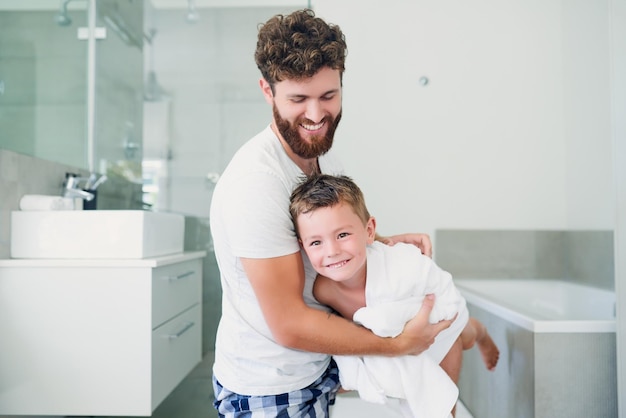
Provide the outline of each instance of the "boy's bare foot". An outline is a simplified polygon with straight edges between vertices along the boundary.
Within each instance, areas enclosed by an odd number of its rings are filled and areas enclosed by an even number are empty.
[[[478,338],[476,342],[484,362],[487,369],[491,371],[495,369],[499,358],[499,350],[490,336],[486,331],[479,340]]]

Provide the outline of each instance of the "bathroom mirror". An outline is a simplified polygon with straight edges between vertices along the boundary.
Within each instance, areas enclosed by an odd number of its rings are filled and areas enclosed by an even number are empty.
[[[143,2],[128,0],[31,0],[26,2],[18,0],[0,0],[0,127],[0,148],[80,168],[104,172],[107,165],[121,161],[141,161],[140,148],[143,93]],[[87,29],[90,3],[96,5],[94,49],[90,50]]]
[[[58,13],[58,2],[43,2],[1,1],[0,6],[0,127],[0,148],[79,167],[86,167],[85,150],[86,122],[86,94],[87,44],[77,39],[76,28],[86,26],[85,2],[78,2],[72,9],[66,8],[64,13]],[[25,26],[32,30],[24,31]]]

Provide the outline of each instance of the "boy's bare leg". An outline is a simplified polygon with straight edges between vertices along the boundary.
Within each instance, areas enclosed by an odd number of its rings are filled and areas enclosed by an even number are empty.
[[[493,370],[497,363],[499,356],[499,350],[489,335],[486,329],[482,323],[474,318],[470,317],[465,327],[440,364],[442,368],[448,374],[455,384],[458,384],[462,362],[462,352],[472,347],[477,343],[484,362],[488,370]],[[456,404],[452,411],[452,416],[455,417],[456,408]]]
[[[494,370],[499,358],[499,351],[497,347],[484,326],[481,322],[471,316],[468,322],[461,334],[463,349],[466,350],[472,347],[476,343],[478,347],[485,365],[488,370]]]
[[[441,362],[440,365],[445,372],[447,373],[454,383],[458,385],[458,383],[462,362],[463,342],[460,336],[454,343],[446,355]],[[456,404],[451,412],[453,417],[455,416]]]

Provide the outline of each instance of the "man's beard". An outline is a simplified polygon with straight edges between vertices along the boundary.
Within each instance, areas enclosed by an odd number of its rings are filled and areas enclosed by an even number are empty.
[[[305,118],[296,120],[292,125],[288,120],[281,117],[275,104],[273,106],[273,114],[277,129],[293,152],[300,157],[306,159],[316,158],[328,152],[332,146],[335,131],[341,119],[342,114],[341,110],[335,118],[326,115],[322,120],[328,127],[325,135],[310,136],[308,140],[303,139],[299,134],[298,129],[300,124],[309,125],[316,125],[313,122]]]

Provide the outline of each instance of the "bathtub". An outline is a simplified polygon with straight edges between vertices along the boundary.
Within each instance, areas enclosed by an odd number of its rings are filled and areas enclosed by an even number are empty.
[[[484,323],[500,350],[500,360],[494,372],[487,371],[476,348],[464,352],[459,388],[461,400],[473,416],[482,418],[501,417],[613,417],[617,416],[617,389],[615,337],[615,297],[614,292],[556,280],[538,279],[475,279],[455,278],[455,283],[465,298],[471,315]]]
[[[455,283],[468,302],[535,333],[594,333],[615,332],[615,292],[557,280],[537,279],[455,279]]]

